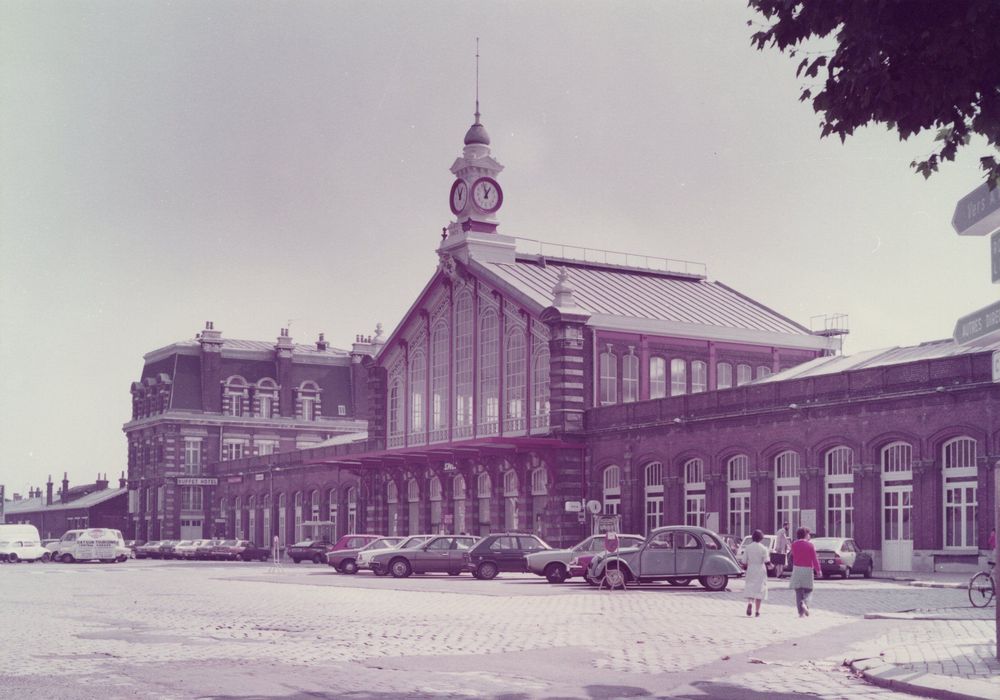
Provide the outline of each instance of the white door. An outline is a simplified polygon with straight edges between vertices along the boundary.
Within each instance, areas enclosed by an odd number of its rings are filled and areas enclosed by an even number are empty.
[[[912,485],[886,486],[883,490],[883,514],[882,569],[888,571],[911,571],[913,547],[912,532]]]
[[[200,519],[182,519],[181,521],[180,536],[182,540],[188,540],[201,539],[203,536],[203,521]]]

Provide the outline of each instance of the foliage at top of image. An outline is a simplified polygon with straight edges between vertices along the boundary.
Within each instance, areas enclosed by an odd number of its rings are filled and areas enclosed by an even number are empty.
[[[749,0],[749,6],[765,18],[763,28],[752,35],[751,42],[759,51],[772,46],[792,57],[802,56],[795,75],[817,80],[814,84],[804,86],[799,100],[812,100],[813,109],[821,115],[821,138],[833,134],[844,140],[857,129],[870,123],[883,123],[903,140],[930,128],[936,130],[936,151],[910,165],[927,179],[943,162],[953,160],[959,147],[967,145],[972,134],[984,136],[988,144],[1000,152],[1000,0]],[[1000,158],[990,154],[979,159],[991,188],[1000,183]],[[804,43],[815,38],[822,44],[836,43],[828,50],[804,51]]]

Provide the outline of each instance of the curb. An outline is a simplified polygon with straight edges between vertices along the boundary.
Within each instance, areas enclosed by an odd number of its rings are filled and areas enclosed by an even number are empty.
[[[846,662],[851,670],[859,674],[867,681],[877,686],[921,696],[945,700],[991,700],[997,697],[998,686],[987,682],[914,671],[890,664],[876,658],[862,658]]]
[[[909,583],[910,586],[924,588],[947,589],[956,589],[961,590],[969,587],[969,583],[954,582],[956,583],[922,581],[916,580]]]

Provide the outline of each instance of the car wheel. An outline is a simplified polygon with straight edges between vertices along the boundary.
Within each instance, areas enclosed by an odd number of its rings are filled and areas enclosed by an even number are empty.
[[[867,579],[871,578],[873,574],[873,563],[870,563],[863,573],[863,577]]]
[[[8,561],[11,563],[17,563],[19,560],[19,556],[15,553],[10,553],[8,556]]]
[[[315,564],[321,564],[322,562],[322,556],[318,554],[312,558],[312,562]]]
[[[345,574],[350,575],[357,574],[358,568],[355,560],[351,559],[348,559],[343,561],[338,569],[339,572]]]
[[[265,563],[267,562],[269,557],[266,555],[262,555],[259,559],[259,560],[261,563]]]
[[[602,583],[612,590],[624,589],[630,578],[627,571],[617,567],[609,567],[605,569]]]
[[[667,582],[672,586],[688,586],[692,579],[689,577],[670,577],[672,578],[667,578]]]
[[[489,580],[495,578],[498,573],[498,569],[497,565],[491,562],[483,562],[477,569],[478,577],[482,580]]]
[[[568,578],[566,567],[560,563],[554,562],[546,566],[544,573],[546,578],[549,583],[557,584],[562,583]]]
[[[728,577],[724,575],[712,575],[700,577],[698,580],[701,585],[708,590],[716,592],[722,591],[726,588],[728,581]]]
[[[74,562],[74,558],[71,554],[67,553],[66,553],[61,556],[61,559],[62,563],[72,563]]]
[[[46,553],[42,555],[41,560],[44,563],[48,563],[51,559],[51,555],[50,553]]]
[[[389,566],[389,569],[393,577],[398,578],[405,578],[411,575],[412,571],[412,567],[406,559],[399,558],[392,561]]]
[[[293,558],[293,563],[295,564],[299,564],[301,560],[297,558]]]

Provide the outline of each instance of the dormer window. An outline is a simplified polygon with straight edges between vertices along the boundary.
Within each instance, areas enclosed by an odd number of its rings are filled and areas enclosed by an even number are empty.
[[[302,383],[298,391],[299,417],[305,421],[315,421],[320,414],[320,391],[315,382],[307,381]]]
[[[256,393],[256,415],[262,418],[269,419],[273,417],[278,401],[278,390],[276,382],[268,377],[258,382]]]
[[[231,376],[224,384],[223,403],[222,410],[225,415],[236,417],[243,416],[245,408],[244,404],[248,398],[248,386],[246,380],[240,376]]]

